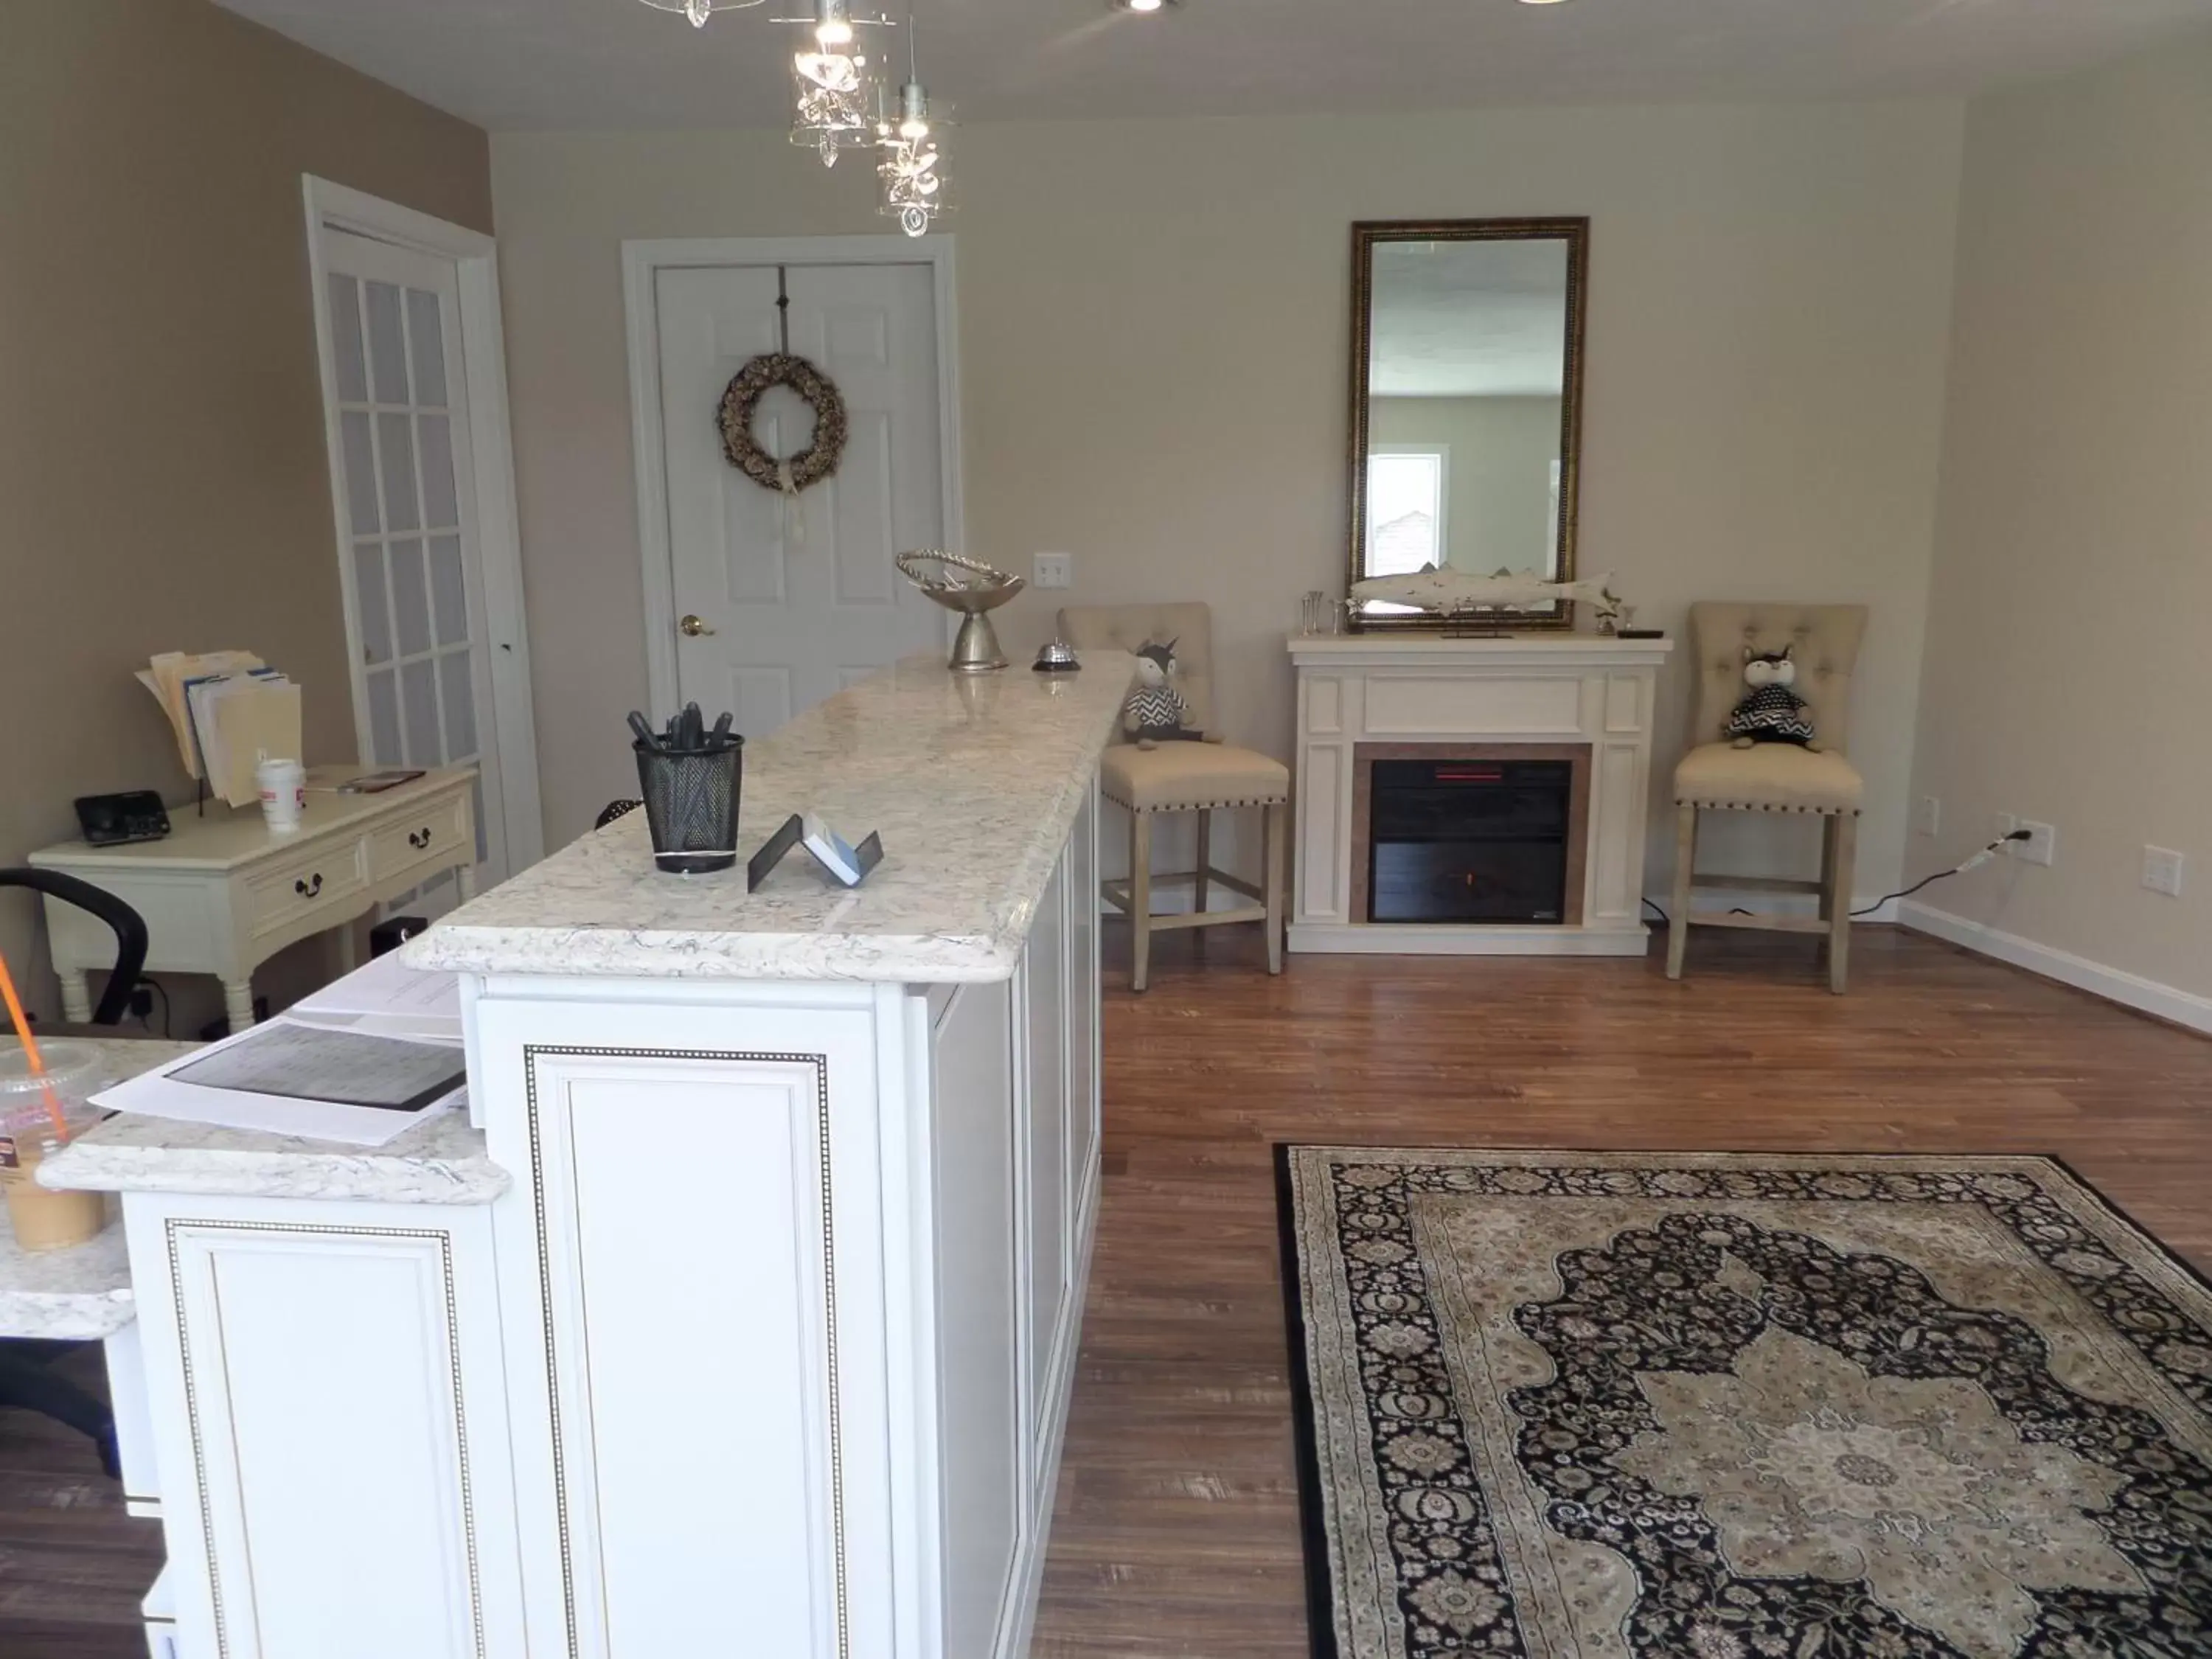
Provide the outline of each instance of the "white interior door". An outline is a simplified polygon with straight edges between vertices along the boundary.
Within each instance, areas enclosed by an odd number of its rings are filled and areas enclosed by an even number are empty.
[[[484,583],[455,262],[324,225],[319,231],[328,321],[327,419],[335,430],[339,465],[333,481],[343,537],[344,586],[358,738],[362,757],[374,767],[474,766],[478,890],[511,872]],[[455,898],[449,882],[407,902],[411,910],[447,908]]]
[[[761,487],[728,462],[722,450],[717,413],[726,386],[751,356],[779,349],[777,266],[673,267],[655,272],[654,299],[672,607],[656,624],[670,630],[680,697],[714,714],[728,708],[740,733],[757,738],[842,686],[903,654],[945,645],[944,614],[897,574],[891,560],[898,550],[944,544],[945,514],[933,268],[924,264],[787,265],[781,274],[789,301],[789,349],[821,367],[839,388],[848,412],[848,438],[836,473],[793,499]],[[802,399],[777,387],[763,398],[755,434],[771,454],[791,455],[809,442],[813,418]],[[678,629],[685,617],[697,618],[696,633]]]

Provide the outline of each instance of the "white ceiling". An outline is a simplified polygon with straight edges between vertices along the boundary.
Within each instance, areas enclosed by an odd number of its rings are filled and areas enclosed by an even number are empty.
[[[2098,63],[2212,23],[2212,0],[1579,0],[1540,7],[1505,0],[1187,0],[1181,9],[1146,17],[1109,11],[1104,0],[919,0],[924,78],[968,120],[1441,108],[1548,102],[1743,100],[1957,93]],[[703,31],[633,0],[219,0],[227,7],[491,131],[765,126],[782,121],[787,28],[768,20],[811,8],[783,0],[715,16]]]
[[[1370,394],[1377,397],[1559,396],[1563,389],[1567,245],[1563,240],[1385,242],[1374,247],[1370,282]]]

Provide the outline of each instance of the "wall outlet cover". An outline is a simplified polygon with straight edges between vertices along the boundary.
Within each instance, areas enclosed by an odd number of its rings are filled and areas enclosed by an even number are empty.
[[[2030,840],[2015,844],[2019,857],[2026,862],[2044,866],[2052,866],[2055,862],[2056,829],[2048,823],[2022,819],[2018,827],[2030,832]]]
[[[2170,896],[2179,897],[2182,892],[2185,855],[2179,851],[2146,845],[2143,849],[2143,860],[2141,881],[2143,887]]]
[[[1932,795],[1920,797],[1915,820],[1916,832],[1922,836],[1935,837],[1940,834],[1941,815],[1941,799]]]
[[[1034,586],[1039,589],[1066,590],[1073,586],[1073,555],[1066,552],[1038,552],[1033,556]]]

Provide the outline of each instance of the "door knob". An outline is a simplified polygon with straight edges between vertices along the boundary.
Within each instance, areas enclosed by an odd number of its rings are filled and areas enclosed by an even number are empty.
[[[716,630],[708,624],[697,614],[686,614],[680,618],[678,624],[680,632],[687,637],[696,637],[714,634]]]

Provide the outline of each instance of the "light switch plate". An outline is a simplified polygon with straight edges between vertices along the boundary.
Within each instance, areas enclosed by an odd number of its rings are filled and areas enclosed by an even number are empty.
[[[2185,855],[2179,851],[2147,845],[2143,848],[2143,860],[2141,881],[2143,887],[2171,896],[2181,896]]]
[[[1033,556],[1034,586],[1038,589],[1066,590],[1073,586],[1073,555],[1066,552],[1037,552]]]

